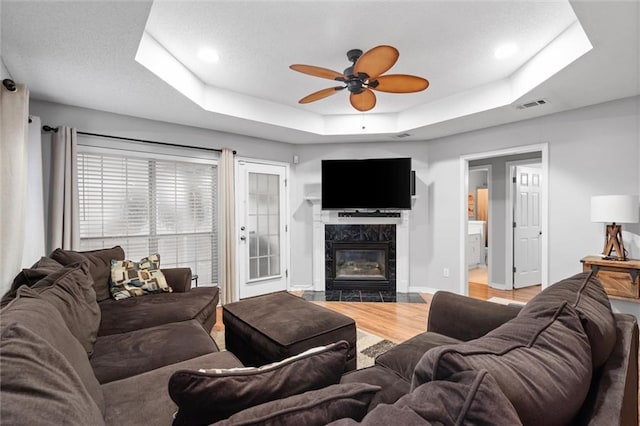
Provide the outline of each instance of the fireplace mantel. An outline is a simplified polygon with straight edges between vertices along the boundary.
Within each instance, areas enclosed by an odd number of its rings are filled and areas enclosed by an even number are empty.
[[[338,217],[338,211],[322,210],[320,197],[308,197],[305,199],[313,205],[313,291],[325,291],[325,246],[324,241],[325,237],[324,226],[330,224],[358,225],[363,224],[396,224],[396,292],[405,293],[409,291],[409,210],[400,210],[400,217]]]

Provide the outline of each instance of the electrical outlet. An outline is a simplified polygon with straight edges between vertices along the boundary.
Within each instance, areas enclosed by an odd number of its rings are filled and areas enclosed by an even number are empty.
[[[443,276],[445,277],[449,277],[449,270],[448,268],[444,268],[443,271]]]

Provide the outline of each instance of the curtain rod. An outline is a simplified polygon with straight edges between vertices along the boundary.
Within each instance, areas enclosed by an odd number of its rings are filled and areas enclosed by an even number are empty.
[[[106,138],[129,141],[139,142],[172,147],[185,148],[204,150],[209,151],[222,152],[222,149],[214,148],[209,148],[192,146],[172,143],[157,141],[125,137],[102,134],[81,131],[77,131],[78,135],[92,136]],[[45,125],[41,127],[44,132],[57,132],[58,128]],[[234,149],[232,154],[236,155],[236,151]]]

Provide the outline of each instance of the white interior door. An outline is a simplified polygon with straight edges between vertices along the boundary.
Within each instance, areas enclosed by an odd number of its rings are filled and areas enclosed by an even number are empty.
[[[286,260],[288,251],[286,234],[287,230],[286,215],[286,179],[287,171],[286,166],[239,161],[238,166],[238,239],[239,298],[246,298],[277,291],[286,290],[288,273]]]
[[[514,262],[513,275],[514,288],[521,288],[541,283],[541,168],[518,166],[514,169],[516,179],[515,186],[513,247],[513,258]]]

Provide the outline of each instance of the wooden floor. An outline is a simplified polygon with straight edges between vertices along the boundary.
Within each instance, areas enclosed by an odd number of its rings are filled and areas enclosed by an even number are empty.
[[[354,319],[358,328],[384,338],[395,343],[399,343],[425,331],[429,308],[432,295],[420,293],[426,303],[402,303],[346,302],[311,302],[348,316]],[[487,285],[484,285],[485,289],[479,285],[470,287],[470,297],[486,300],[492,297],[497,297],[526,302],[538,293],[540,289],[524,289],[506,292],[505,291],[489,290]],[[218,308],[218,318],[213,330],[220,331],[224,329],[221,316],[221,308]],[[302,296],[302,291],[291,291],[294,295]]]

